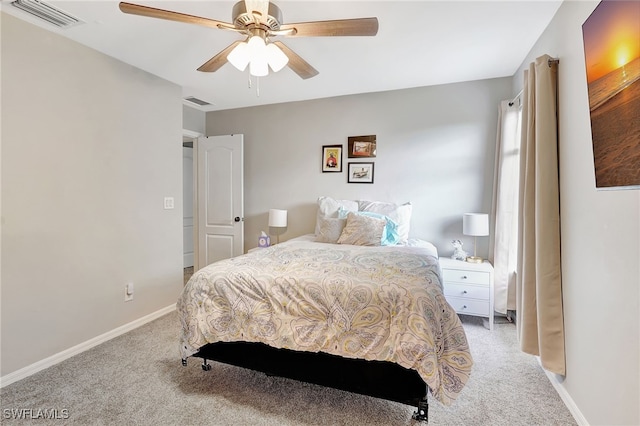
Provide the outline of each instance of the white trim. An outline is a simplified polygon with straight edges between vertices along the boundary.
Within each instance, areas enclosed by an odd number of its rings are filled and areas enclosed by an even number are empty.
[[[578,425],[583,426],[589,426],[588,422],[577,406],[574,401],[566,390],[564,386],[562,386],[559,377],[563,377],[548,371],[543,368],[543,370],[548,378],[550,382],[555,389],[567,408],[570,412],[576,421]],[[541,362],[539,357],[536,357],[540,365],[542,366]]]
[[[203,136],[201,133],[194,131],[186,129],[182,129],[183,135],[183,137],[192,138],[192,139],[196,139],[201,136]]]
[[[38,372],[61,362],[75,355],[79,354],[96,346],[137,328],[171,312],[176,309],[176,304],[173,304],[115,329],[70,348],[16,371],[0,377],[0,388],[25,378]]]

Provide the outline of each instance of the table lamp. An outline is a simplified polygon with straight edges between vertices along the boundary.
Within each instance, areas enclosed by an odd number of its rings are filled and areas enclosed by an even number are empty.
[[[489,236],[489,223],[488,214],[478,213],[465,213],[463,216],[463,235],[474,236],[474,255],[466,258],[466,262],[477,263],[482,263],[483,259],[477,256],[477,236]]]
[[[269,216],[268,225],[270,229],[270,234],[276,234],[276,244],[280,243],[279,242],[279,235],[285,232],[287,225],[287,210],[271,209],[269,211]]]

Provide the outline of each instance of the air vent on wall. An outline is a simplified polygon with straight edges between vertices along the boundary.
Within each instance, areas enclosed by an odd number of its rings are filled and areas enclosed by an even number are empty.
[[[201,106],[206,106],[211,105],[211,104],[203,100],[193,97],[188,97],[184,99],[185,101]]]
[[[38,0],[15,0],[10,4],[36,17],[46,21],[61,28],[65,28],[76,25],[83,22],[73,16],[57,8]]]

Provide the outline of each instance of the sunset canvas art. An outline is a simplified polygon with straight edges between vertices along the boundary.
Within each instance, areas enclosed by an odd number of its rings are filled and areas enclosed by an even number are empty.
[[[584,46],[595,171],[596,187],[603,189],[628,188],[640,188],[640,1],[603,0],[584,23],[582,27]]]

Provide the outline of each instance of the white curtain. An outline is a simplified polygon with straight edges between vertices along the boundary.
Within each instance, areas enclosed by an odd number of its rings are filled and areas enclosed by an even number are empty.
[[[490,239],[490,259],[494,266],[494,310],[505,315],[508,310],[516,310],[516,294],[515,281],[517,265],[518,207],[520,149],[521,102],[517,99],[512,101],[505,100],[500,103],[497,133],[493,196],[492,215],[494,229]]]
[[[520,345],[524,352],[539,356],[544,369],[561,375],[565,375],[565,355],[560,251],[560,213],[557,116],[557,61],[553,61],[547,54],[536,59],[525,72],[523,98],[520,179],[518,268],[516,281],[517,295],[517,326]]]

